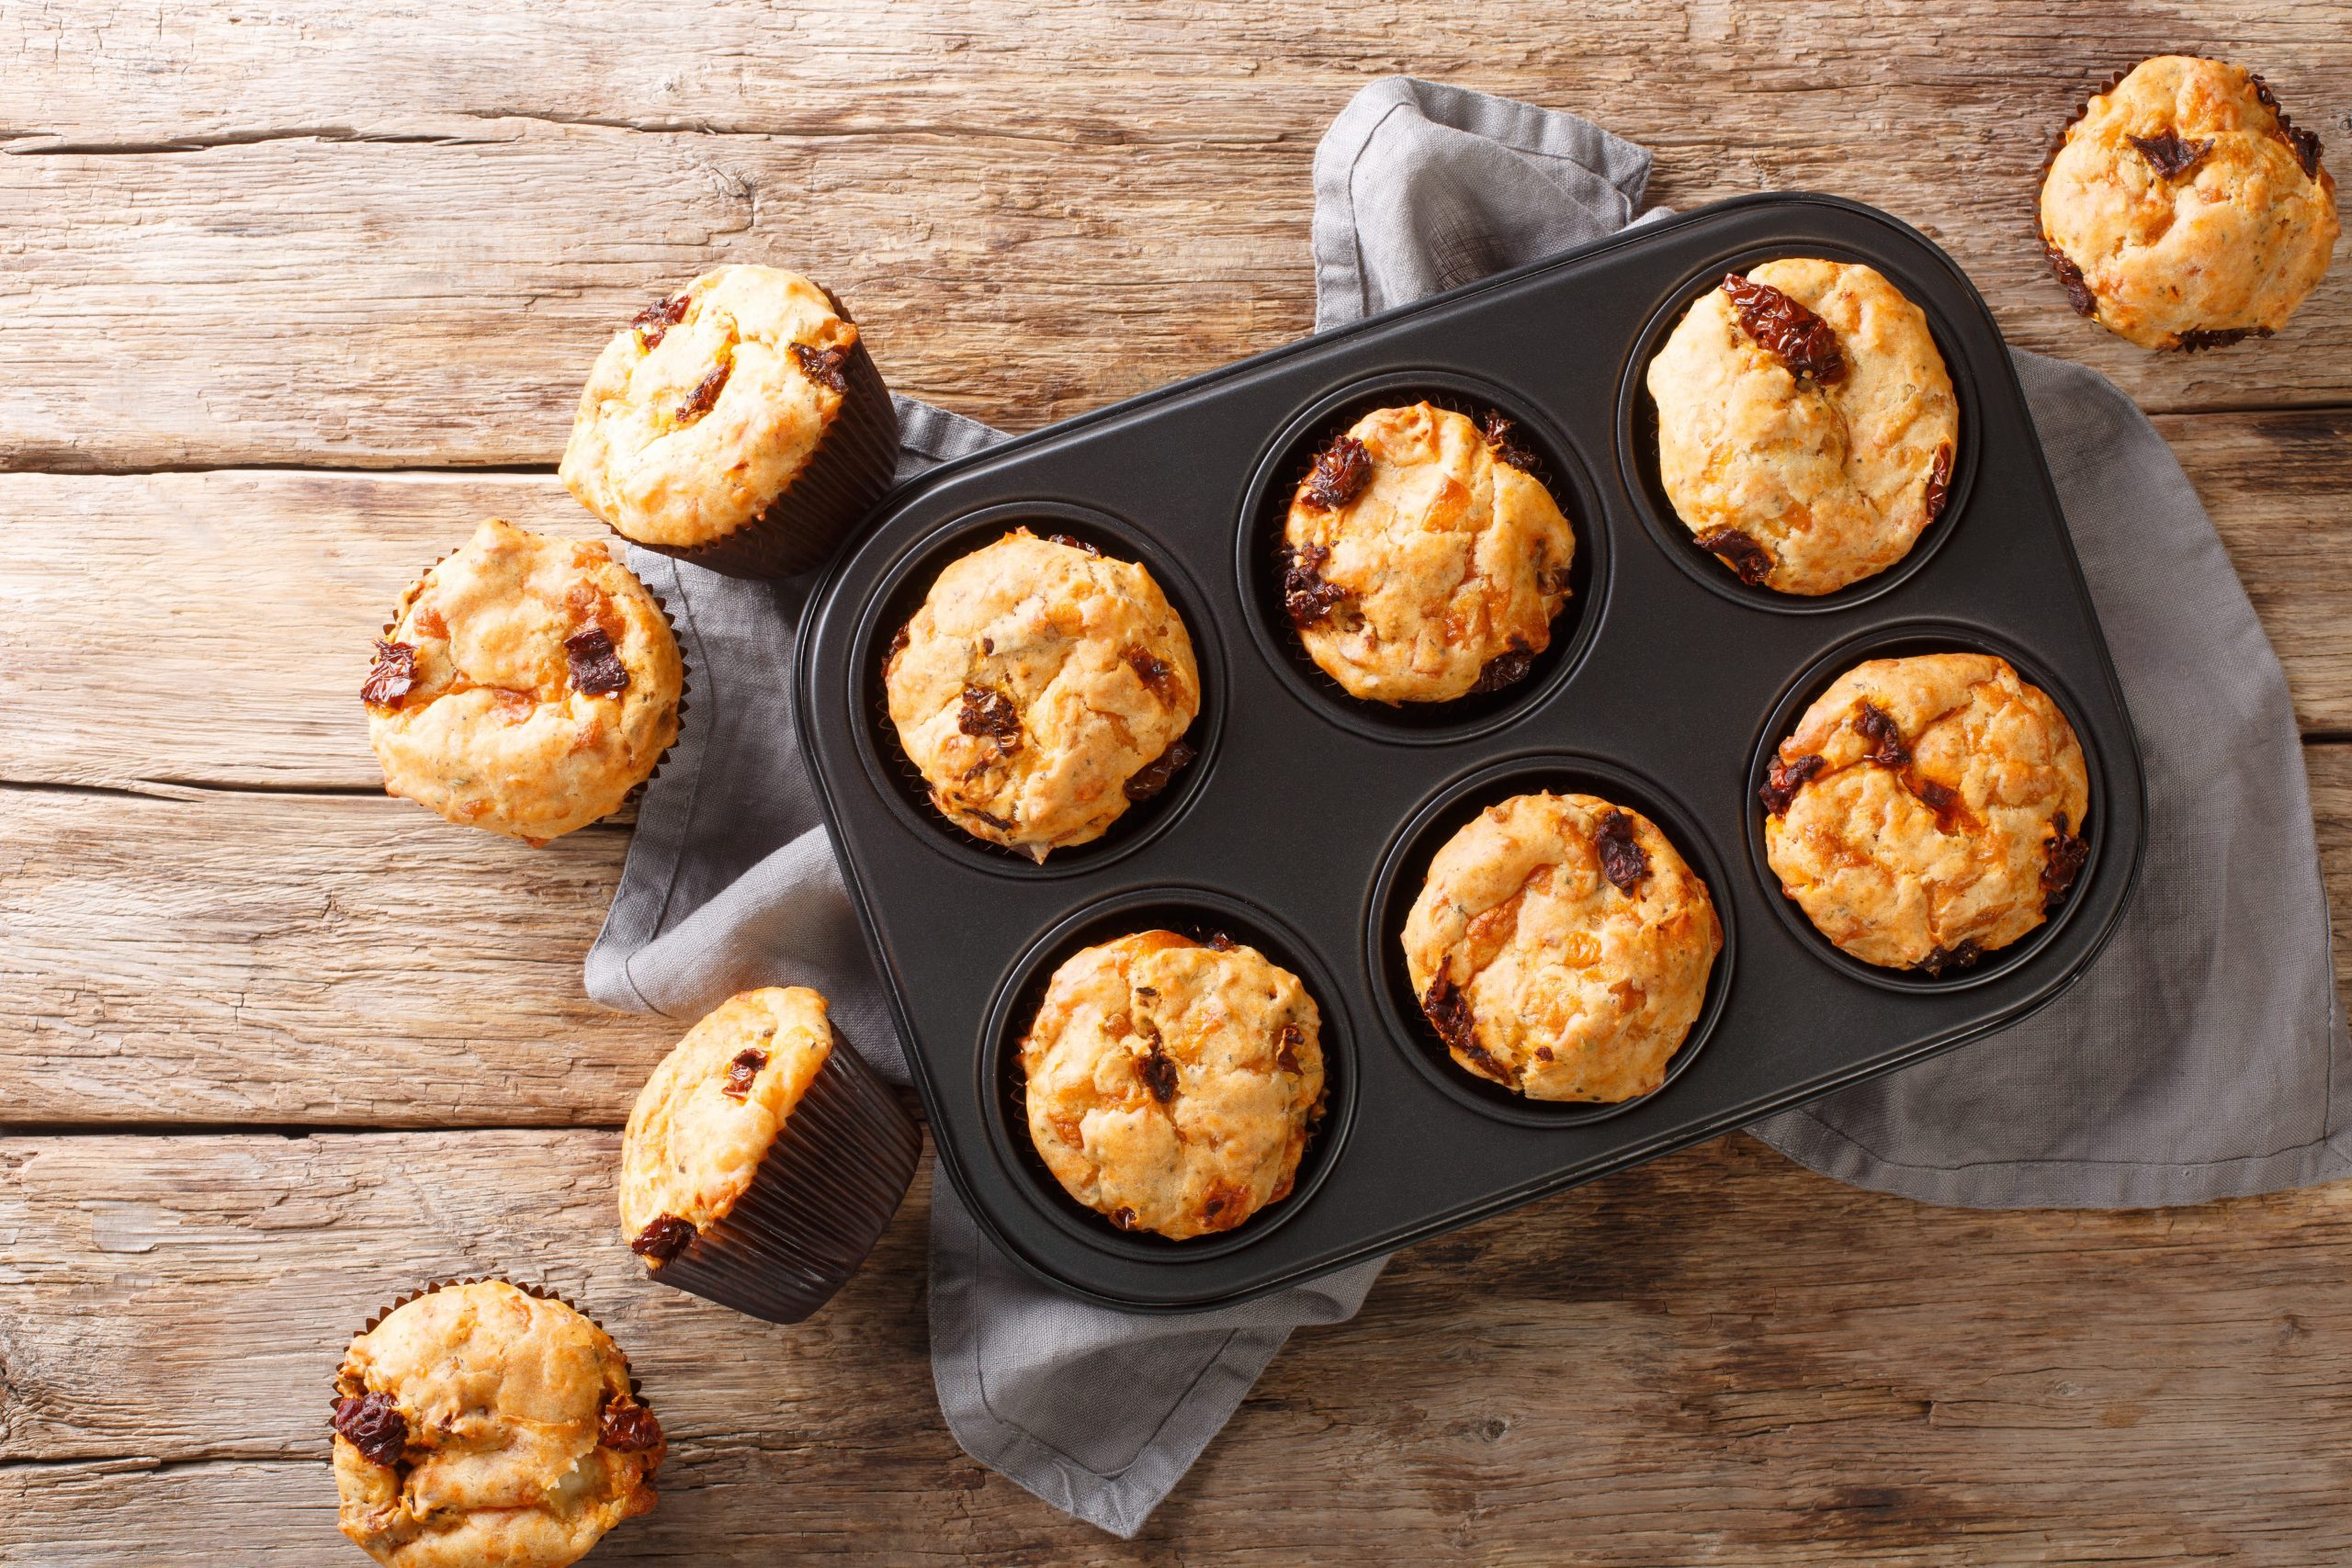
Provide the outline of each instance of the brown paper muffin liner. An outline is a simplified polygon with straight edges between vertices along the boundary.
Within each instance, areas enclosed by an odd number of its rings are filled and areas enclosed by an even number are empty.
[[[910,1187],[922,1147],[922,1131],[885,1081],[836,1033],[832,1049],[733,1207],[671,1259],[649,1269],[650,1278],[766,1321],[795,1324],[814,1313],[847,1281],[876,1244]]]

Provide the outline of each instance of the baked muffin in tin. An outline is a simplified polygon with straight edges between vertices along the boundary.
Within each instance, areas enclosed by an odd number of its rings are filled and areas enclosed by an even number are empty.
[[[2077,737],[2053,702],[1998,656],[1959,652],[1867,660],[1838,678],[1809,707],[1770,760],[1761,790],[1767,857],[1785,893],[1835,946],[1867,964],[1939,976],[1963,969],[2034,931],[2064,898],[2088,857],[2083,834],[2089,805],[2086,762]]]
[[[919,610],[894,638],[883,669],[888,712],[900,741],[942,813],[972,836],[1044,862],[1049,852],[1095,840],[1135,803],[1160,792],[1194,754],[1183,736],[1201,708],[1201,681],[1188,630],[1148,570],[1065,536],[1039,537],[1023,527],[954,562],[938,576]]]
[[[565,1303],[494,1279],[435,1287],[394,1307],[350,1343],[335,1379],[334,1459],[340,1529],[386,1568],[470,1568],[494,1562],[514,1568],[562,1568],[582,1557],[614,1525],[655,1506],[654,1477],[667,1452],[660,1422],[634,1394],[627,1359],[601,1327]]]
[[[1885,570],[1905,558],[1945,507],[1960,436],[1958,400],[1924,313],[1881,274],[1863,264],[1788,257],[1727,276],[1690,306],[1646,369],[1646,384],[1658,416],[1658,472],[1668,498],[1698,543],[1746,582],[1804,597],[1831,593]]]
[[[1512,797],[1482,812],[1437,851],[1400,938],[1411,980],[1425,1015],[1460,1067],[1533,1100],[1618,1103],[1655,1091],[1700,1015],[1723,933],[1708,889],[1663,833],[1643,815],[1590,795],[1535,793]]]
[[[492,519],[402,594],[363,685],[370,741],[385,773],[387,792],[413,799],[455,822],[541,844],[610,814],[650,774],[676,738],[685,671],[661,603],[597,541],[557,540]]]
[[[1295,491],[1284,521],[1284,609],[1314,662],[1352,696],[1391,704],[1443,702],[1510,685],[1550,644],[1553,622],[1566,603],[1576,544],[1573,529],[1508,420],[1491,412],[1481,422],[1426,401],[1369,412],[1321,452]]]
[[[2040,223],[2046,254],[2075,309],[2136,344],[2153,349],[2211,347],[2279,330],[2325,272],[2340,229],[2333,178],[2322,165],[2319,136],[2291,122],[2263,79],[2234,64],[2171,54],[2144,61],[2086,104],[2052,154],[2040,193]]]
[[[1046,1166],[1070,1196],[1119,1228],[1182,1240],[1232,1229],[1290,1194],[1309,1135],[1323,1111],[1325,1082],[1317,1005],[1296,976],[1249,946],[1154,929],[1082,950],[1056,969],[1020,1050],[1029,1134]]]

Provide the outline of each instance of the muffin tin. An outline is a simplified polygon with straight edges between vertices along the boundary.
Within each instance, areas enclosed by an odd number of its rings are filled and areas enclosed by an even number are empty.
[[[1981,299],[1951,258],[1902,222],[1851,201],[1802,195],[1744,197],[1627,232],[1053,427],[936,469],[893,493],[832,570],[801,631],[797,698],[809,760],[949,1177],[1008,1253],[1061,1290],[1135,1311],[1197,1310],[1269,1292],[1680,1147],[2003,1027],[2058,996],[2109,940],[2138,876],[2146,824],[2143,771],[2132,726],[2007,351]],[[2091,782],[2090,858],[2064,907],[2023,942],[1944,979],[1872,969],[1837,953],[1782,896],[1764,862],[1755,784],[1803,705],[1860,658],[1941,649],[1997,651],[2054,698],[2082,739]],[[1962,439],[1945,513],[1896,568],[1835,595],[1806,601],[1745,587],[1690,542],[1658,486],[1644,369],[1666,331],[1723,273],[1781,255],[1821,255],[1871,264],[1925,310],[1962,399]],[[883,711],[879,668],[888,641],[945,563],[1023,522],[1148,564],[1189,625],[1204,683],[1195,761],[1097,843],[1055,853],[1044,866],[966,837],[930,807]],[[1398,932],[1434,849],[1483,806],[1537,787],[1596,792],[1648,814],[1709,883],[1725,933],[1703,1011],[1657,1092],[1621,1106],[1543,1105],[1474,1078],[1449,1061],[1404,981]],[[1046,976],[1080,946],[1148,926],[1232,934],[1300,974],[1323,1010],[1330,1103],[1290,1197],[1226,1235],[1182,1243],[1120,1233],[1063,1195],[1028,1145],[1014,1055]],[[1500,409],[1519,423],[1577,530],[1577,580],[1550,649],[1513,688],[1429,709],[1391,709],[1350,699],[1306,660],[1280,610],[1275,550],[1286,496],[1316,447],[1369,406],[1419,398]]]

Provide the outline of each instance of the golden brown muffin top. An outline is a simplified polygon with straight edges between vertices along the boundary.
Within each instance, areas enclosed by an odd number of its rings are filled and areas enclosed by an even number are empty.
[[[1641,814],[1589,795],[1521,795],[1485,810],[1437,852],[1401,937],[1416,995],[1454,1061],[1467,1070],[1537,1100],[1619,1102],[1653,1091],[1698,1017],[1723,934],[1707,887],[1655,825]]]
[[[1839,678],[1806,711],[1777,752],[1764,786],[1768,860],[1786,892],[1837,946],[1869,964],[1940,973],[1966,966],[2041,925],[2082,866],[2088,787],[2084,754],[2070,725],[2044,692],[2022,681],[2005,660],[1984,654],[1952,653],[1868,660]]]
[[[1152,930],[1085,949],[1057,969],[1021,1050],[1028,1124],[1036,1150],[1069,1195],[1123,1229],[1149,1231],[1178,1240],[1229,1230],[1290,1193],[1310,1129],[1321,1112],[1325,1078],[1317,1005],[1295,976],[1246,945],[1205,945],[1176,932]]]
[[[700,1020],[654,1069],[634,1103],[624,1134],[619,1203],[624,1238],[656,1269],[700,1231],[723,1219],[749,1187],[762,1161],[830,1055],[833,1043],[826,999],[812,988],[763,988],[740,993]]]
[[[1285,520],[1285,607],[1311,658],[1352,696],[1388,703],[1444,701],[1511,684],[1550,644],[1552,623],[1566,603],[1576,545],[1573,530],[1507,421],[1491,415],[1484,429],[1463,414],[1421,402],[1368,412],[1325,450],[1295,492]]]
[[[599,1326],[560,1302],[536,1297],[504,1281],[479,1281],[437,1289],[394,1310],[351,1343],[338,1372],[334,1461],[341,1530],[388,1568],[560,1568],[582,1556],[613,1525],[654,1506],[653,1477],[667,1450],[659,1423],[631,1394],[627,1359]]]
[[[371,743],[384,769],[389,793],[416,800],[452,821],[540,843],[610,814],[649,775],[676,737],[684,667],[660,604],[601,542],[575,542],[540,536],[492,518],[403,594],[364,685]]]
[[[884,671],[890,718],[941,812],[976,838],[1020,850],[1041,863],[1051,851],[1099,838],[1134,802],[1159,791],[1193,753],[1181,739],[1201,708],[1200,679],[1188,631],[1148,570],[1071,539],[1037,537],[1022,527],[944,570],[888,656]]]
[[[840,410],[846,386],[843,367],[860,334],[820,288],[797,274],[766,265],[729,265],[704,275],[641,312],[613,338],[592,367],[559,473],[577,499],[618,532],[641,543],[683,548],[708,544],[762,517],[807,466]]]
[[[2278,330],[2323,276],[2340,230],[2333,178],[2321,164],[2319,138],[2288,119],[2259,76],[2221,61],[2177,55],[2145,60],[2108,91],[2093,97],[2067,130],[2044,178],[2039,209],[2045,248],[2075,308],[2132,342],[2152,349],[2211,346]]]

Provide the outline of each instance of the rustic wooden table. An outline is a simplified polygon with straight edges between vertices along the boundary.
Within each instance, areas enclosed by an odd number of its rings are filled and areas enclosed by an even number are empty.
[[[1074,1525],[961,1455],[936,1416],[925,1354],[922,1186],[871,1267],[814,1322],[775,1329],[639,1281],[612,1217],[616,1127],[677,1025],[594,1008],[578,976],[628,843],[623,822],[531,852],[383,797],[354,693],[392,594],[485,513],[593,535],[551,474],[583,369],[614,324],[669,285],[727,260],[806,265],[853,298],[896,387],[1009,426],[1032,427],[1293,339],[1310,327],[1308,161],[1322,126],[1366,79],[1400,70],[1581,111],[1657,151],[1653,197],[1683,208],[1747,190],[1810,187],[1871,200],[1925,228],[1972,271],[2015,343],[2097,365],[2154,413],[2215,518],[2290,674],[2339,912],[2352,893],[2352,260],[2276,340],[2196,357],[2147,355],[2076,321],[2042,270],[2029,213],[2045,137],[2108,73],[2166,49],[2218,53],[2263,69],[2298,118],[2352,152],[2352,30],[2340,0],[2221,6],[1492,3],[1478,6],[885,5],[500,0],[458,11],[341,0],[122,7],[0,0],[0,1559],[15,1564],[357,1562],[334,1533],[323,1416],[330,1371],[357,1319],[424,1278],[492,1269],[548,1280],[596,1310],[632,1354],[674,1440],[658,1512],[610,1537],[595,1560],[1151,1562],[1441,1559],[1559,1562],[2343,1562],[2352,1551],[2352,1187],[2144,1214],[1950,1213],[1844,1189],[1732,1137],[1408,1252],[1350,1325],[1301,1334],[1137,1543]]]

